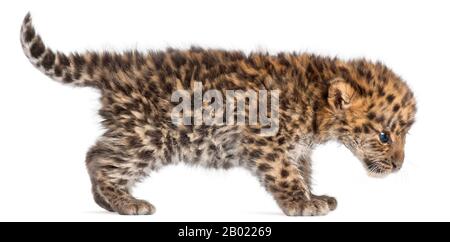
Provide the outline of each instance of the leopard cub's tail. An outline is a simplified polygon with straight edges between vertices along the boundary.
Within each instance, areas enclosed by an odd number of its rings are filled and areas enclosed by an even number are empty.
[[[99,83],[94,80],[93,76],[92,65],[90,68],[87,64],[86,56],[75,54],[66,55],[62,53],[52,51],[50,48],[46,47],[41,38],[36,32],[32,24],[32,20],[29,12],[25,17],[22,24],[20,38],[23,50],[25,54],[33,65],[45,74],[55,80],[59,82],[80,86],[86,86],[99,87]]]

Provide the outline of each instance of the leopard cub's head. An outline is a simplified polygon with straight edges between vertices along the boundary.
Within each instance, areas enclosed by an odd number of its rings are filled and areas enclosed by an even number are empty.
[[[370,175],[383,176],[399,170],[402,166],[404,161],[404,153],[405,139],[408,131],[414,122],[414,118],[416,111],[416,104],[413,94],[405,82],[382,64],[374,64],[362,61],[352,63],[353,67],[342,76],[331,81],[328,90],[328,102],[333,123],[333,136],[351,150],[363,163]]]

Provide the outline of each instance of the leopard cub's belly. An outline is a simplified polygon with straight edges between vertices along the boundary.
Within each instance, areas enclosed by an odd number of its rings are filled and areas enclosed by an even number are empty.
[[[143,149],[152,153],[152,158],[157,158],[149,160],[151,169],[156,169],[168,164],[174,164],[183,163],[205,167],[216,168],[230,168],[242,164],[241,153],[242,148],[241,143],[241,133],[239,129],[234,126],[221,126],[217,127],[203,126],[193,130],[182,129],[169,131],[152,129],[154,130],[147,133],[143,141],[145,145]]]

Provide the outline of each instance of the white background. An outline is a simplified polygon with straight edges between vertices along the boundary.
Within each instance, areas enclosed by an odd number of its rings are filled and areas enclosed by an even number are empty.
[[[0,220],[65,221],[79,220],[96,221],[337,221],[361,220],[365,221],[394,220],[450,220],[450,192],[448,186],[450,181],[449,136],[449,107],[450,6],[448,1],[312,1],[308,3],[297,1],[182,1],[71,1],[40,1],[1,1],[0,30]],[[99,93],[87,88],[73,88],[53,82],[34,68],[23,55],[19,41],[20,24],[27,11],[32,11],[34,23],[46,43],[53,48],[65,52],[86,50],[160,49],[167,46],[186,47],[192,44],[229,49],[283,51],[305,51],[344,58],[364,57],[385,62],[406,80],[415,92],[418,103],[417,122],[407,138],[406,162],[401,172],[384,179],[369,178],[360,163],[342,146],[332,143],[319,147],[313,155],[315,193],[336,196],[339,203],[338,209],[327,216],[311,218],[284,216],[273,200],[247,171],[239,169],[227,171],[208,170],[184,166],[168,167],[155,174],[136,187],[134,195],[148,200],[156,206],[157,212],[153,216],[125,217],[104,211],[94,203],[90,191],[90,183],[84,164],[85,153],[102,132],[97,114]]]

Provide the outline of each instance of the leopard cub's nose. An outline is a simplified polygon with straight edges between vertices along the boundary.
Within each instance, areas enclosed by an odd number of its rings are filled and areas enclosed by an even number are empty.
[[[404,153],[399,151],[396,151],[391,157],[391,163],[393,167],[393,170],[396,171],[400,170],[403,164],[404,158]]]
[[[402,161],[394,160],[391,162],[393,169],[393,171],[397,171],[401,169],[403,161],[402,163]]]

